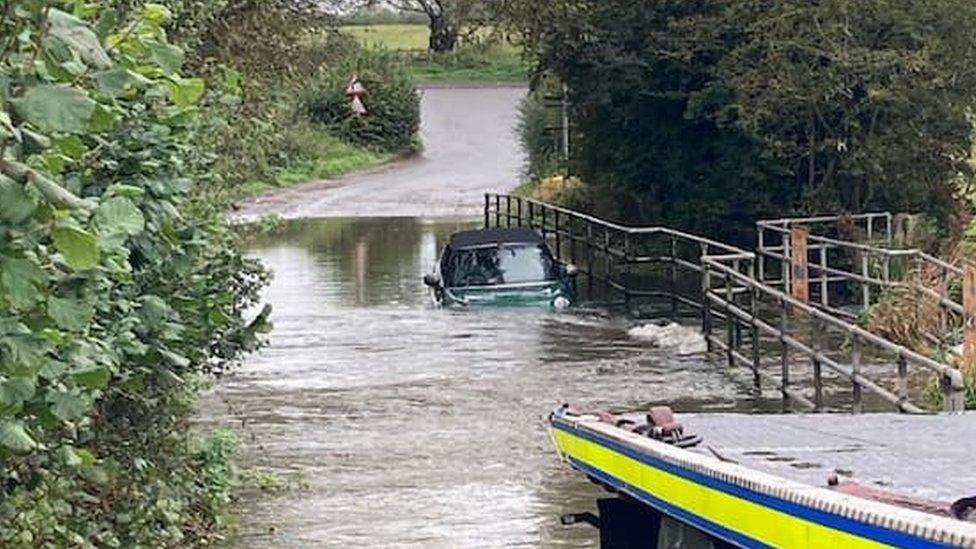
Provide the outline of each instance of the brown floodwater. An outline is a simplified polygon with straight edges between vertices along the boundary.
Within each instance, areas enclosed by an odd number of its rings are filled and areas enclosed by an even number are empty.
[[[596,531],[587,526],[560,526],[559,514],[591,510],[602,491],[556,459],[546,428],[547,412],[565,401],[589,407],[637,408],[664,401],[683,411],[744,410],[774,406],[775,396],[758,403],[744,384],[732,380],[701,355],[679,356],[667,348],[654,348],[627,335],[634,322],[595,311],[558,314],[544,310],[518,309],[453,310],[433,308],[421,280],[451,232],[476,225],[474,221],[406,218],[345,218],[286,222],[279,232],[252,241],[249,250],[275,272],[263,298],[274,306],[270,346],[248,359],[239,371],[221,380],[206,401],[202,413],[239,430],[245,465],[277,475],[286,487],[276,493],[248,490],[236,507],[240,527],[234,545],[255,547],[589,547],[597,543]]]

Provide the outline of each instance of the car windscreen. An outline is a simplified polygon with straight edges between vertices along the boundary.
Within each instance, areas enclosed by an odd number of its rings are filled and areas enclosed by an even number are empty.
[[[453,252],[448,260],[446,278],[448,285],[455,287],[540,282],[555,279],[555,264],[545,247],[538,244],[504,244],[495,246],[458,250]]]

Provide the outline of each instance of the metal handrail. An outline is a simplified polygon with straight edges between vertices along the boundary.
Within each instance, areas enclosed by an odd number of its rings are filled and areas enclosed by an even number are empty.
[[[592,285],[594,280],[623,295],[629,311],[631,298],[670,298],[673,316],[680,303],[701,311],[703,331],[710,350],[716,347],[726,352],[730,365],[743,362],[752,367],[758,388],[761,378],[771,377],[759,369],[759,333],[774,335],[781,342],[783,369],[780,388],[785,398],[818,408],[822,405],[821,367],[826,367],[849,379],[854,387],[854,411],[860,411],[862,388],[908,412],[924,411],[908,400],[908,364],[924,368],[940,376],[946,409],[962,408],[963,382],[961,373],[953,367],[931,359],[840,318],[836,308],[807,304],[755,277],[756,259],[761,256],[789,261],[788,246],[785,240],[781,247],[764,247],[761,239],[758,254],[705,237],[662,226],[636,227],[605,221],[594,216],[526,197],[485,193],[485,226],[512,226],[513,222],[539,229],[545,238],[554,238],[557,260],[562,260],[560,242],[568,243],[570,255],[575,259],[578,245],[583,243],[586,260],[580,268]],[[818,343],[808,344],[789,334],[785,319],[788,311],[802,312],[826,329],[840,330],[853,340],[851,364],[844,364],[827,355]],[[898,366],[898,392],[894,393],[860,373],[860,347],[862,343],[874,345],[881,351],[895,354]],[[952,266],[918,250],[888,249],[812,234],[809,239],[820,247],[822,259],[830,247],[844,247],[863,253],[878,253],[887,258],[902,257],[929,259],[947,272],[955,272]],[[811,358],[814,364],[816,397],[812,403],[788,383],[787,349],[793,349]],[[670,265],[670,285],[661,290],[629,287],[630,266],[657,263]],[[851,281],[888,286],[912,287],[902,281],[889,279],[886,265],[884,279],[872,278],[867,270],[861,274],[813,263],[808,268],[822,270],[822,285],[834,281]],[[676,288],[678,267],[701,274],[701,293],[696,289],[693,296],[681,295]],[[838,217],[815,217],[761,221],[757,225],[786,235],[790,224],[830,221]],[[756,304],[761,297],[774,300],[782,315],[779,327],[760,319]],[[744,326],[753,330],[753,360],[738,351],[738,332]],[[724,318],[728,340],[724,342],[712,334],[712,317]],[[866,220],[885,218],[890,239],[891,215],[886,213],[857,214],[851,218]],[[736,304],[737,296],[751,295],[751,310],[747,311]],[[945,301],[945,296],[922,286],[920,293]],[[712,288],[712,278],[725,279],[725,288]],[[660,244],[670,245],[667,253],[658,253]],[[663,236],[665,241],[644,240]]]

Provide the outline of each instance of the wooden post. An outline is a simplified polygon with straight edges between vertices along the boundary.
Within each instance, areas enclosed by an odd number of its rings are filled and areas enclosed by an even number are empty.
[[[528,203],[528,228],[534,228],[535,219],[534,202],[530,201]]]
[[[791,266],[790,273],[790,287],[792,297],[804,303],[809,303],[809,277],[807,257],[807,250],[808,230],[804,227],[792,227],[790,233],[790,242],[791,246],[790,261]]]
[[[511,203],[511,195],[506,195],[506,226],[511,228],[512,224]]]
[[[517,217],[518,227],[523,227],[523,221],[522,217],[523,213],[523,205],[522,207],[523,202],[522,197],[517,197]]]
[[[501,217],[501,211],[500,204],[501,196],[496,194],[495,197],[495,227],[501,227],[500,219]]]
[[[963,289],[964,327],[964,358],[967,364],[972,364],[976,357],[976,264],[969,261],[965,261],[964,266]]]

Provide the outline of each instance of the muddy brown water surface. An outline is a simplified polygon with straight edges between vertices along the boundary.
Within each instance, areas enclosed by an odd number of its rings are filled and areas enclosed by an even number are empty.
[[[452,232],[477,225],[469,219],[346,218],[286,222],[280,231],[251,242],[249,251],[274,271],[275,278],[263,297],[275,307],[269,347],[249,359],[238,372],[221,380],[205,404],[203,413],[241,433],[244,465],[276,474],[287,487],[278,493],[249,491],[237,507],[240,529],[234,545],[253,547],[583,547],[596,545],[596,531],[588,526],[560,527],[559,514],[591,510],[602,491],[556,458],[546,427],[546,414],[562,402],[602,408],[637,408],[664,401],[683,411],[755,409],[746,386],[735,383],[700,355],[680,357],[667,348],[654,348],[627,335],[631,321],[593,312],[561,313],[522,309],[453,310],[433,308],[421,279]]]

